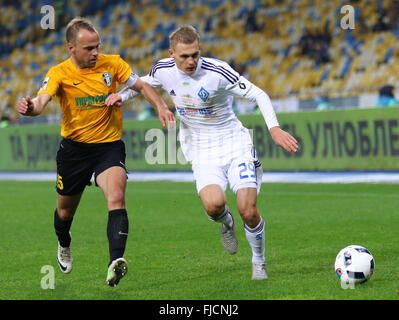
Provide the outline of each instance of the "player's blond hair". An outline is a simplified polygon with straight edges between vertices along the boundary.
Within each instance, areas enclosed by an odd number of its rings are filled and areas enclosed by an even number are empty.
[[[176,47],[177,43],[179,43],[190,44],[200,40],[200,36],[198,32],[193,26],[189,25],[183,25],[178,28],[172,32],[169,36],[170,48],[174,50]]]
[[[98,33],[92,22],[86,18],[82,17],[76,17],[70,21],[66,27],[66,37],[67,43],[71,43],[76,46],[76,40],[77,34],[81,29],[85,29],[91,32],[95,32]]]

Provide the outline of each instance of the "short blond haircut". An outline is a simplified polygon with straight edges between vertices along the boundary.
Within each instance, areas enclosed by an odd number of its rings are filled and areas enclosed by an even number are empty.
[[[173,51],[176,47],[177,43],[179,43],[190,44],[200,40],[200,36],[198,32],[193,26],[189,25],[183,25],[185,26],[181,26],[171,33],[169,37],[170,47]]]
[[[70,21],[66,27],[66,39],[67,43],[71,43],[76,46],[76,40],[77,34],[81,29],[85,29],[91,32],[95,32],[98,33],[92,22],[86,18],[82,17],[76,17]]]

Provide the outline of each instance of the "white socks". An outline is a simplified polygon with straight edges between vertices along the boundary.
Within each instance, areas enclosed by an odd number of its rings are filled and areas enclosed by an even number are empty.
[[[226,204],[225,208],[225,211],[217,218],[216,219],[212,218],[208,215],[209,219],[216,222],[225,224],[227,227],[231,228],[233,225],[233,219],[228,206]]]
[[[264,221],[261,216],[261,221],[255,228],[251,228],[244,224],[244,228],[246,237],[252,249],[253,256],[252,257],[252,263],[260,264],[265,263],[265,255],[264,257],[265,249],[265,225]]]
[[[259,223],[255,228],[251,228],[244,224],[244,228],[246,237],[250,245],[253,254],[252,259],[252,263],[261,264],[265,263],[265,223],[262,217]],[[216,222],[224,224],[230,228],[233,226],[233,218],[231,214],[227,205],[225,211],[216,219],[212,218],[208,215],[209,219]]]

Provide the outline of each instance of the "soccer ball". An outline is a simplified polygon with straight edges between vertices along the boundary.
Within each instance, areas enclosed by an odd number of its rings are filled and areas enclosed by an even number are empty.
[[[356,284],[364,282],[368,280],[372,275],[374,271],[374,265],[375,267],[374,259],[370,251],[363,247],[358,245],[351,245],[342,249],[338,254],[335,261],[335,269],[336,273],[341,281],[347,284]]]

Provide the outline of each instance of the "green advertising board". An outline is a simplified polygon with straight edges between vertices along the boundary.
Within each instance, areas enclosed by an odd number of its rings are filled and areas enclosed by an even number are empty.
[[[297,138],[300,147],[297,153],[290,154],[274,144],[261,115],[245,115],[239,117],[242,122],[251,132],[258,156],[263,165],[264,170],[278,171],[287,170],[399,170],[399,108],[380,108],[378,109],[358,109],[315,112],[281,113],[278,117],[281,127]],[[130,120],[124,122],[123,139],[126,146],[126,164],[129,171],[140,170],[190,170],[190,166],[185,160],[180,149],[176,130],[168,131],[162,128],[157,118],[143,121]],[[59,125],[25,125],[23,126],[11,126],[0,129],[0,138],[1,148],[0,171],[56,171],[55,157],[61,139]]]
[[[291,133],[298,141],[300,148],[296,154],[289,154],[281,148],[276,147],[262,122],[258,118],[251,116],[242,119],[243,124],[253,130],[253,138],[256,149],[265,170],[399,170],[399,108],[380,108],[376,109],[362,109],[293,113],[283,113],[278,115],[281,128]]]

